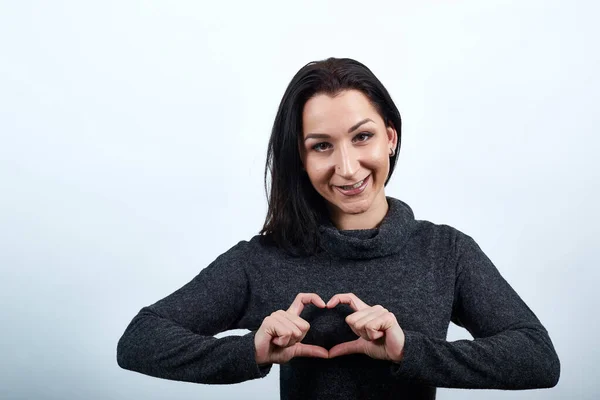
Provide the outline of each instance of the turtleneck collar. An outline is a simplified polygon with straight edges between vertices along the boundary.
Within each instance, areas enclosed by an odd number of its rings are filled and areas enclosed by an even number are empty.
[[[329,219],[319,227],[321,247],[327,252],[339,258],[352,259],[368,259],[382,257],[399,252],[408,238],[415,224],[414,214],[412,210],[406,203],[391,197],[386,197],[388,202],[388,211],[378,228],[359,230],[338,230]]]

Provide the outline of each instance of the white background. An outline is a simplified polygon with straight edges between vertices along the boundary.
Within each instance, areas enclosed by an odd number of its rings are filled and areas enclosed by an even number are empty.
[[[547,328],[562,362],[561,380],[555,389],[518,392],[439,389],[438,399],[593,399],[598,394],[598,264],[599,147],[599,3],[579,1],[376,1],[302,2],[102,1],[0,1],[0,399],[120,399],[279,398],[277,366],[267,378],[223,387],[160,380],[121,369],[116,364],[116,343],[134,314],[185,284],[219,254],[261,229],[266,207],[262,176],[268,138],[280,97],[295,72],[307,62],[333,56],[355,58],[370,67],[391,93],[403,117],[402,149],[397,170],[385,193],[411,204],[417,218],[448,224],[472,235]],[[452,326],[449,340],[470,336],[464,330]]]

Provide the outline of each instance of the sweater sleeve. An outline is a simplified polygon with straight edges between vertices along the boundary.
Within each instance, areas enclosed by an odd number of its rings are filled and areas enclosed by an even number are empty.
[[[419,332],[405,331],[404,360],[392,367],[395,374],[430,386],[456,388],[502,389],[510,390],[554,387],[558,383],[560,372],[560,362],[547,332],[535,315],[504,278],[472,238],[459,232],[455,247],[456,276],[452,321],[468,330],[475,340],[459,340],[451,342],[441,339],[427,337]]]
[[[238,328],[237,323],[244,315],[249,295],[248,282],[243,264],[246,254],[247,242],[240,242],[206,267],[191,281],[173,293],[152,305],[142,308],[129,324],[117,345],[117,363],[122,368],[165,379],[210,384],[222,384],[235,383],[266,376],[270,370],[270,366],[260,367],[255,362],[254,331],[242,336],[213,337],[216,333]]]

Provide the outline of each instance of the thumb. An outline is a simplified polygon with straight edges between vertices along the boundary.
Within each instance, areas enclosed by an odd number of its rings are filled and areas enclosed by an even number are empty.
[[[325,358],[329,358],[329,352],[324,348],[319,346],[303,344],[304,343],[296,343],[293,347],[294,353],[294,357],[308,357]]]
[[[335,346],[329,350],[329,358],[332,358],[344,355],[353,354],[365,354],[365,349],[364,347],[366,342],[361,338],[356,339],[356,340],[339,344]]]

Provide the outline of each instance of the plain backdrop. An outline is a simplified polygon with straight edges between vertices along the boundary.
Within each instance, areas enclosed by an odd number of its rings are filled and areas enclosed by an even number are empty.
[[[581,1],[251,1],[0,1],[0,397],[4,399],[279,399],[278,366],[264,379],[226,386],[200,385],[152,378],[117,367],[116,344],[130,320],[143,307],[171,294],[232,245],[257,233],[264,221],[266,202],[262,178],[268,137],[279,101],[292,76],[307,62],[333,56],[354,58],[368,65],[390,91],[403,117],[402,146],[398,167],[385,193],[408,202],[418,219],[449,224],[472,236],[548,329],[562,363],[561,381],[554,389],[517,392],[439,389],[438,399],[594,399],[600,391],[598,364],[598,273],[600,149],[598,3]],[[453,325],[447,339],[470,338],[469,333]]]

